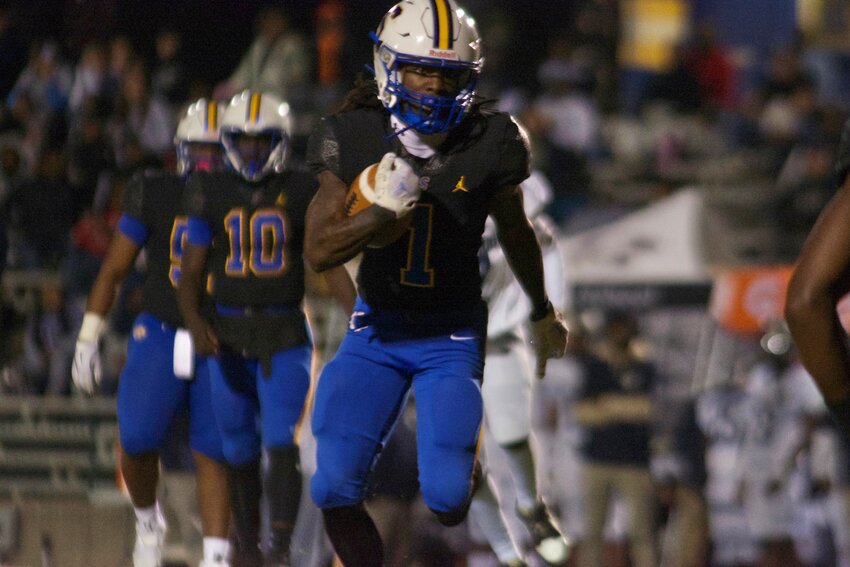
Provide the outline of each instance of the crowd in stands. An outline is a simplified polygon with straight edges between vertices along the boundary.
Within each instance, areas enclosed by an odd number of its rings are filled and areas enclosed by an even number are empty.
[[[246,87],[273,92],[289,101],[294,111],[293,163],[298,167],[312,126],[341,100],[364,61],[349,61],[348,44],[369,42],[367,37],[352,37],[347,26],[355,16],[338,0],[319,1],[311,30],[295,30],[283,9],[271,5],[258,12],[255,38],[237,66],[207,84],[189,73],[193,54],[183,51],[180,22],[150,32],[150,45],[139,45],[111,29],[69,48],[66,37],[26,38],[16,32],[14,4],[0,3],[0,265],[7,305],[0,312],[0,390],[3,394],[71,396],[70,363],[86,297],[120,216],[123,186],[134,173],[151,166],[173,170],[176,162],[172,142],[177,120],[186,103],[203,96],[224,99]],[[708,186],[724,192],[760,191],[767,230],[763,250],[749,259],[763,263],[792,264],[817,215],[836,189],[832,165],[850,102],[840,86],[850,81],[845,70],[816,57],[803,40],[783,46],[744,68],[706,27],[698,26],[677,49],[667,71],[652,76],[635,102],[618,97],[618,20],[615,0],[585,0],[576,4],[570,19],[545,31],[545,46],[527,80],[516,81],[513,53],[522,29],[522,11],[488,10],[484,0],[466,2],[479,19],[487,55],[479,92],[518,118],[531,136],[535,166],[550,181],[555,197],[548,211],[565,235],[619,216],[687,186]],[[758,542],[776,543],[773,532],[747,535],[747,513],[759,513],[757,499],[742,482],[742,458],[760,453],[751,446],[772,441],[760,414],[785,406],[798,365],[791,354],[760,351],[757,336],[729,338],[743,354],[734,358],[739,367],[710,391],[693,388],[675,435],[663,439],[680,464],[652,478],[665,491],[642,493],[641,506],[665,512],[641,527],[669,529],[686,514],[680,511],[697,500],[688,533],[702,532],[703,540],[689,548],[708,551],[707,540],[714,543],[714,565],[745,565],[759,562]],[[841,527],[850,535],[850,504],[843,526],[830,526],[828,509],[835,498],[847,500],[848,480],[838,475],[840,450],[817,402],[783,409],[798,444],[783,449],[786,459],[776,476],[758,480],[765,491],[788,491],[807,527],[795,543],[800,560],[809,565],[850,564],[850,544],[840,537]],[[575,361],[588,373],[588,357],[616,369],[618,362],[605,355],[606,336],[589,331],[565,361],[552,364],[563,388],[551,398],[563,401],[561,408],[541,406],[539,420],[540,437],[578,447],[586,435],[579,416],[565,417],[584,398],[601,395],[584,389]],[[122,346],[140,302],[138,283],[144,270],[143,260],[125,287],[111,320],[102,395],[113,394],[123,355]],[[558,502],[567,531],[615,542],[618,550],[629,532],[619,502],[603,536],[607,509],[594,511],[592,527],[576,519],[575,494],[562,494],[555,486],[549,496]],[[584,458],[610,473],[613,468],[602,450],[584,445]],[[632,454],[640,473],[650,474],[650,456]],[[464,554],[476,546],[466,539],[444,553]],[[649,450],[655,447],[650,424],[639,427]],[[28,287],[26,301],[11,301],[19,286]],[[652,341],[634,326],[634,344]],[[834,551],[828,558],[819,555],[825,540]],[[777,545],[787,543],[792,534],[782,533]],[[654,389],[647,386],[639,393],[650,398]],[[686,456],[695,445],[706,450]],[[787,548],[771,547],[782,558]],[[663,379],[664,367],[652,367]]]

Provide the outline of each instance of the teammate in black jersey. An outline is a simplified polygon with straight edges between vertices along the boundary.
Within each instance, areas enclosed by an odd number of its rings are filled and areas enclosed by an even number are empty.
[[[847,336],[836,311],[838,301],[850,291],[850,174],[850,119],[844,126],[836,164],[836,174],[840,189],[820,215],[804,246],[789,285],[785,309],[785,315],[802,362],[817,384],[832,414],[850,442],[850,349],[847,342]]]
[[[305,211],[318,185],[313,174],[284,170],[289,128],[288,106],[270,94],[246,91],[234,97],[223,114],[221,132],[229,172],[194,174],[187,187],[188,233],[178,300],[198,353],[209,356],[214,407],[230,472],[230,494],[238,545],[234,560],[246,565],[258,565],[259,508],[261,447],[269,458],[261,484],[270,506],[269,539],[262,549],[263,566],[289,565],[291,537],[302,491],[297,438],[309,387],[312,347],[302,307],[306,274],[302,255]],[[355,291],[343,266],[327,274],[332,288],[341,289],[343,305],[350,310]],[[211,322],[203,318],[198,308],[204,284],[215,303]]]
[[[317,471],[311,483],[311,495],[324,513],[326,528],[340,558],[346,566],[368,567],[381,565],[383,552],[379,535],[361,502],[370,467],[392,429],[411,387],[416,395],[419,479],[424,501],[445,525],[461,523],[468,510],[482,411],[480,390],[487,314],[481,295],[478,255],[485,218],[493,215],[506,256],[533,305],[534,346],[540,360],[564,354],[567,330],[545,294],[540,248],[524,212],[519,184],[528,174],[528,144],[509,115],[482,110],[474,99],[474,87],[481,63],[479,38],[473,20],[451,0],[410,0],[391,7],[377,30],[374,58],[376,81],[360,85],[350,93],[343,111],[325,118],[311,137],[307,156],[321,184],[308,212],[305,256],[318,271],[336,266],[363,252],[358,274],[359,294],[348,332],[335,358],[325,367],[318,385],[312,427],[317,441]],[[343,209],[347,189],[363,169],[378,162],[372,206],[348,218]],[[366,245],[378,229],[404,215],[412,215],[410,227],[398,240],[380,249]]]
[[[117,288],[123,280],[144,246],[147,254],[147,271],[143,291],[143,310],[134,323],[126,361],[118,386],[118,417],[121,447],[120,468],[136,512],[136,540],[133,557],[134,567],[160,567],[166,526],[155,496],[159,475],[159,452],[175,415],[188,406],[190,417],[190,444],[196,460],[198,494],[204,543],[203,567],[221,567],[227,565],[227,542],[229,515],[222,444],[212,411],[209,376],[205,362],[198,360],[194,373],[178,378],[173,370],[175,338],[182,323],[175,296],[187,223],[182,211],[182,197],[186,176],[193,171],[220,169],[223,163],[218,130],[219,104],[201,99],[189,107],[179,124],[175,138],[182,177],[154,171],[135,176],[128,186],[125,198],[125,209],[109,251],[89,295],[86,310],[77,343],[72,372],[75,387],[91,395],[100,379],[100,360],[98,342],[105,326],[104,318],[112,306]]]

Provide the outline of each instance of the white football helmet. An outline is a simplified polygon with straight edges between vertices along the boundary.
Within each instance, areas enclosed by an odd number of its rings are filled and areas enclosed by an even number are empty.
[[[221,141],[225,151],[226,161],[231,168],[249,182],[259,181],[272,172],[279,172],[283,170],[289,147],[290,134],[290,106],[273,95],[257,91],[245,90],[232,98],[224,113],[221,123]]]
[[[178,173],[186,175],[195,170],[220,170],[223,166],[223,160],[219,130],[220,121],[225,107],[223,103],[212,101],[201,98],[187,108],[178,124],[174,140],[178,161]]]
[[[376,33],[371,34],[375,46],[373,50],[375,75],[378,88],[378,97],[386,108],[409,127],[423,134],[430,134],[447,131],[461,122],[472,104],[477,80],[482,64],[480,40],[475,21],[452,0],[403,0],[392,7],[385,15]],[[450,96],[427,95],[404,88],[403,83],[403,65],[411,65],[436,68],[453,74],[458,84],[458,90]]]

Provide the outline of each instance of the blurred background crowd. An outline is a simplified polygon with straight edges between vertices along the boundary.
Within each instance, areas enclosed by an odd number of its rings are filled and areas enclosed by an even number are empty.
[[[787,272],[820,210],[836,189],[833,161],[850,103],[850,4],[841,0],[569,0],[547,1],[467,0],[464,5],[477,19],[486,58],[478,92],[517,117],[531,136],[535,169],[547,179],[553,194],[547,210],[565,242],[574,340],[568,359],[550,364],[550,376],[537,385],[536,430],[547,462],[540,480],[574,538],[585,536],[587,511],[607,503],[608,495],[585,490],[579,466],[610,466],[649,470],[658,489],[637,502],[618,494],[606,521],[606,565],[628,565],[628,544],[636,539],[623,510],[640,505],[667,565],[790,565],[850,565],[850,487],[847,458],[804,375],[779,319]],[[175,168],[173,134],[184,105],[202,96],[225,100],[245,87],[273,92],[288,100],[294,112],[292,165],[301,166],[307,138],[319,118],[336,106],[372,57],[368,35],[389,5],[369,0],[178,2],[40,0],[29,2],[0,1],[0,271],[4,298],[0,315],[0,391],[3,396],[72,397],[69,368],[85,300],[120,214],[123,186],[133,173],[147,167]],[[629,425],[594,422],[592,377],[597,362],[613,369],[625,394],[643,397],[655,408],[649,422]],[[143,259],[123,290],[111,321],[102,396],[114,395],[128,331],[139,308]],[[414,542],[430,541],[422,565],[486,564],[492,559],[472,526],[464,535],[418,534]],[[766,515],[755,492],[788,494],[788,520],[767,526],[749,520]],[[386,487],[415,514],[415,470],[393,474],[413,485]],[[315,328],[334,330],[340,321],[327,322],[320,290],[313,290]],[[639,363],[652,374],[651,387],[631,391],[629,375]],[[316,332],[322,358],[330,357],[339,335]],[[647,450],[623,443],[616,427],[628,427]],[[683,254],[667,253],[685,241]]]

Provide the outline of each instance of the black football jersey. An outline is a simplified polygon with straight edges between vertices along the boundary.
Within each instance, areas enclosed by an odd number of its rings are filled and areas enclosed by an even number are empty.
[[[367,247],[364,251],[357,278],[359,294],[372,306],[414,310],[449,310],[471,307],[481,300],[481,280],[479,270],[478,250],[491,196],[502,187],[519,184],[529,175],[529,156],[526,141],[509,115],[503,113],[481,114],[469,118],[451,132],[436,154],[428,159],[420,159],[408,154],[399,140],[393,136],[388,114],[385,110],[365,108],[326,117],[312,135],[308,147],[308,161],[315,174],[328,169],[349,186],[358,174],[368,166],[379,161],[386,152],[392,151],[408,160],[417,172],[423,192],[413,212],[411,227],[395,242],[383,248]]]
[[[187,217],[182,214],[182,203],[185,183],[182,178],[162,172],[146,171],[133,177],[126,187],[124,198],[124,214],[143,224],[149,233],[145,246],[147,257],[147,272],[143,287],[143,310],[174,326],[180,326],[182,321],[178,308],[175,291],[180,272],[180,265],[187,227]]]
[[[211,277],[207,287],[215,302],[223,305],[245,307],[299,305],[304,296],[304,269],[303,256],[304,222],[307,207],[318,186],[316,178],[308,172],[292,172],[274,174],[257,184],[250,184],[230,172],[210,173],[197,171],[187,185],[186,207],[188,215],[205,220],[212,230],[213,242],[209,254],[207,267]]]
[[[848,172],[850,172],[850,119],[848,119],[844,126],[842,133],[837,156],[835,170],[839,186],[845,182]]]

